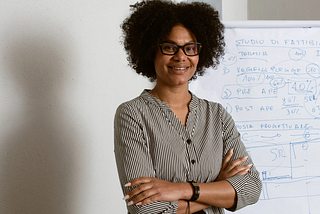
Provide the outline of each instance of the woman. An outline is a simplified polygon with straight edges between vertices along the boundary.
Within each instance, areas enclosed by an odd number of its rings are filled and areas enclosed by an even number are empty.
[[[133,6],[133,12],[130,17],[125,20],[122,26],[124,34],[124,46],[129,56],[128,61],[137,73],[146,76],[152,81],[156,81],[155,87],[151,90],[144,90],[140,96],[119,106],[115,116],[115,152],[118,171],[129,213],[215,213],[224,213],[224,208],[231,210],[237,210],[258,200],[261,190],[261,183],[259,175],[245,149],[231,117],[221,105],[198,98],[188,90],[188,82],[203,74],[205,68],[217,65],[224,49],[223,32],[223,26],[219,20],[218,13],[209,5],[202,3],[182,3],[176,4],[166,1],[157,0],[153,1],[144,1]]]

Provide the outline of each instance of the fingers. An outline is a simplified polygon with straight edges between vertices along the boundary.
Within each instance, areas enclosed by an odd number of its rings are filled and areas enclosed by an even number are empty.
[[[132,187],[137,186],[127,194],[123,199],[126,200],[130,199],[128,205],[135,205],[140,206],[148,204],[156,201],[159,195],[159,191],[157,187],[158,186],[156,181],[157,179],[156,178],[148,177],[141,177],[132,180],[126,184],[125,183],[125,187]]]
[[[176,183],[170,182],[152,177],[143,177],[134,179],[129,182],[125,186],[134,188],[123,198],[129,201],[128,205],[136,205],[140,206],[155,202],[156,201],[169,201],[171,202],[180,199],[183,195],[180,187],[191,186],[187,183]]]
[[[237,166],[233,168],[233,169],[228,172],[224,171],[221,172],[217,178],[216,181],[224,180],[235,176],[238,175],[243,175],[243,176],[247,174],[252,166],[252,164],[248,164],[248,165]]]
[[[244,156],[244,157],[239,158],[231,162],[227,167],[225,171],[226,171],[232,175],[233,176],[238,174],[243,175],[247,174],[252,165],[253,164],[243,165],[241,167],[241,164],[245,162],[248,158],[248,156]]]
[[[145,191],[150,188],[150,183],[151,183],[153,178],[149,177],[141,177],[134,179],[130,181],[123,186],[128,187],[136,187],[128,193],[125,197],[126,199],[129,195],[130,198],[136,195],[137,195],[142,192]]]
[[[155,201],[156,196],[157,192],[151,189],[147,189],[149,190],[143,191],[137,195],[135,196],[137,197],[132,198],[128,195],[127,194],[127,199],[130,199],[129,203],[128,204],[129,206],[134,204],[139,206],[151,203]]]
[[[223,159],[222,166],[221,170],[226,170],[224,171],[229,172],[238,166],[239,166],[243,163],[248,159],[248,156],[246,156],[239,158],[235,160],[230,163],[229,163],[231,159],[231,158],[233,155],[233,149],[230,149],[226,155]]]
[[[233,149],[230,149],[226,155],[223,159],[222,168],[222,170],[226,169],[231,158],[233,154]]]
[[[246,175],[252,166],[252,164],[247,164],[249,165],[238,166],[231,170],[230,173],[232,176],[239,175]]]
[[[136,187],[127,194],[128,196],[129,194],[130,198],[136,196],[134,195],[143,194],[141,193],[145,194],[145,192],[153,187],[153,185],[149,183],[144,183],[146,184],[142,184]]]
[[[221,171],[216,179],[216,181],[224,180],[231,177],[238,175],[246,175],[249,171],[252,166],[252,164],[243,165],[241,164],[245,163],[248,158],[248,156],[245,156],[232,161],[231,163],[230,161],[231,159],[234,154],[234,153],[233,149],[230,149],[224,158],[223,158]]]
[[[239,166],[243,163],[248,159],[248,156],[244,156],[244,157],[239,158],[233,161],[227,166],[225,170],[228,172],[229,172],[238,166]]]
[[[153,178],[147,177],[141,177],[134,179],[130,181],[126,184],[125,183],[125,187],[131,187],[141,184],[150,182],[152,179]]]

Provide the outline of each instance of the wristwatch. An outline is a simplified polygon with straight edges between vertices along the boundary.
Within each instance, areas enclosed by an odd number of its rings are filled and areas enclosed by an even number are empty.
[[[199,197],[200,193],[200,189],[198,183],[197,183],[194,181],[188,181],[191,185],[193,189],[193,194],[190,200],[188,201],[196,201]]]

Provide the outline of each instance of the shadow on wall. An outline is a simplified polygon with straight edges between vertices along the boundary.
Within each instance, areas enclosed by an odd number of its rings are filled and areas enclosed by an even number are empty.
[[[53,214],[72,213],[71,205],[75,198],[75,181],[78,162],[74,150],[77,145],[75,136],[76,132],[74,125],[70,124],[70,115],[66,115],[65,104],[63,100],[63,83],[69,71],[67,63],[70,58],[70,49],[63,38],[59,38],[60,31],[54,27],[37,23],[24,21],[10,26],[10,30],[6,32],[5,68],[18,91],[20,109],[18,118],[13,121],[13,126],[1,138],[0,198],[1,202],[0,213],[11,214],[21,213],[26,214]]]

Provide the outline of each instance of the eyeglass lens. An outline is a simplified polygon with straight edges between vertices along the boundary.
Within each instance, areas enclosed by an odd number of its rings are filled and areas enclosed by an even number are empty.
[[[187,44],[183,46],[178,46],[177,44],[171,43],[165,43],[167,42],[163,43],[160,46],[161,49],[163,54],[172,55],[176,54],[178,52],[179,48],[182,48],[183,51],[186,55],[191,56],[198,55],[200,50],[200,44],[198,43],[193,43]]]

